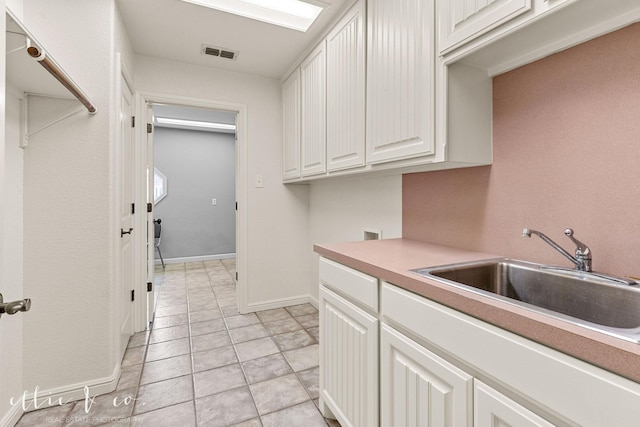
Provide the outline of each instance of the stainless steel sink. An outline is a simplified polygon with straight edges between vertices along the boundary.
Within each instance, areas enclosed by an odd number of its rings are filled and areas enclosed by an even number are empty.
[[[638,343],[640,342],[640,285],[629,285],[592,273],[548,267],[543,265],[503,258],[475,262],[412,270],[419,275],[537,311],[585,327]]]

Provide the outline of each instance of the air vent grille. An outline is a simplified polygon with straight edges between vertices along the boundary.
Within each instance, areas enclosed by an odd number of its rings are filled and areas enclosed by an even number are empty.
[[[201,52],[202,54],[217,57],[233,60],[237,60],[238,52],[223,48],[219,47],[212,46],[202,45]]]

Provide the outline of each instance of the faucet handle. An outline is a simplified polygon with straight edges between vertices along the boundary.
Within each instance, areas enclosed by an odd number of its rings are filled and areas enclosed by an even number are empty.
[[[574,232],[571,228],[564,229],[564,234],[577,246],[575,254],[577,259],[583,263],[585,271],[591,271],[591,267],[592,253],[589,247],[585,244],[573,236]]]

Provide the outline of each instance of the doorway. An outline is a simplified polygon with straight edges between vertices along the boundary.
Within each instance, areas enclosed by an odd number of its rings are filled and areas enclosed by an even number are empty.
[[[235,145],[236,113],[202,108],[154,104],[152,108],[154,117],[154,220],[157,224],[160,246],[155,255],[155,265],[234,258],[236,250],[235,185]]]
[[[231,231],[235,244],[237,300],[238,309],[242,312],[247,312],[246,272],[247,258],[246,246],[247,218],[246,208],[247,204],[246,175],[247,154],[246,139],[246,106],[198,99],[155,94],[137,93],[138,115],[144,118],[149,126],[140,126],[137,137],[139,141],[146,141],[139,152],[139,160],[137,165],[138,185],[138,197],[153,208],[140,225],[148,228],[147,238],[140,242],[139,253],[144,254],[139,273],[145,279],[147,296],[146,301],[139,301],[137,309],[139,330],[146,328],[153,319],[153,308],[155,304],[155,293],[153,275],[155,260],[153,220],[156,215],[162,219],[163,231],[161,247],[165,259],[175,258],[176,262],[214,256],[224,257],[233,254],[220,249],[218,254],[186,253],[182,256],[175,256],[176,252],[168,251],[169,244],[164,245],[166,240],[175,240],[185,230],[173,226],[171,218],[175,218],[176,212],[167,211],[169,204],[162,200],[154,206],[154,189],[148,185],[153,182],[155,157],[154,140],[158,132],[175,132],[180,125],[169,127],[159,126],[154,116],[161,117],[184,118],[179,115],[190,114],[189,120],[201,121],[196,114],[212,114],[235,118],[234,169],[235,188],[231,192],[235,200],[229,201],[228,196],[221,197],[215,193],[200,197],[198,201],[212,213],[222,213],[223,208],[233,207],[232,214],[236,226]],[[167,194],[172,194],[172,178],[160,170],[161,174],[165,174]],[[172,228],[173,239],[169,239],[169,228]],[[147,128],[154,129],[151,133],[147,133]],[[229,214],[226,208],[227,221]]]

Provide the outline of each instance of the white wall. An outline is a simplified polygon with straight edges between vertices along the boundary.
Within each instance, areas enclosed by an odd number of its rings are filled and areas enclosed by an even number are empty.
[[[310,195],[310,239],[313,244],[363,240],[363,229],[382,230],[382,238],[397,238],[402,236],[402,176],[394,176],[371,176],[315,181],[311,184]],[[318,295],[318,256],[309,248],[310,262],[309,294],[317,301]]]
[[[23,258],[22,235],[23,231],[22,218],[22,197],[23,189],[22,182],[23,154],[19,146],[19,99],[5,83],[5,55],[0,61],[0,78],[1,84],[0,97],[3,101],[0,116],[0,127],[3,131],[0,140],[0,289],[6,302],[24,298],[22,287],[22,268]],[[20,406],[11,405],[11,398],[19,398],[23,389],[22,373],[23,369],[23,312],[13,316],[3,315],[0,321],[0,342],[4,345],[0,355],[0,425],[13,425],[21,413]],[[4,46],[5,41],[4,20],[1,25],[2,33],[0,41]],[[5,1],[1,0],[0,6],[4,7]]]
[[[118,343],[114,342],[115,289],[113,241],[115,237],[114,222],[112,143],[114,108],[114,24],[115,8],[113,0],[57,0],[24,0],[24,22],[38,40],[46,46],[50,53],[85,91],[99,111],[93,116],[81,112],[32,136],[24,153],[24,293],[33,299],[32,309],[24,318],[24,387],[30,393],[38,386],[41,393],[62,393],[98,383],[108,384],[113,379]]]
[[[154,217],[162,219],[162,237],[160,246],[165,262],[173,258],[198,257],[234,254],[236,250],[236,240],[235,135],[231,133],[223,133],[180,129],[164,128],[156,126],[154,130],[154,165],[167,179],[168,194],[154,206]],[[212,198],[216,198],[216,206],[212,204]],[[160,262],[157,252],[155,262]]]
[[[248,213],[248,251],[247,255],[248,275],[248,301],[250,310],[262,309],[268,303],[279,304],[297,297],[307,297],[308,291],[309,264],[300,255],[309,249],[308,204],[308,188],[304,186],[285,186],[281,184],[282,124],[280,85],[278,80],[224,71],[142,56],[135,56],[135,85],[139,91],[247,105],[247,119],[248,160],[247,169],[248,191],[248,206],[244,207]],[[255,175],[263,175],[264,188],[255,188]]]

